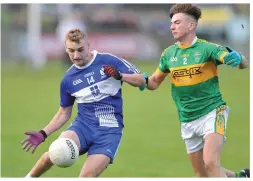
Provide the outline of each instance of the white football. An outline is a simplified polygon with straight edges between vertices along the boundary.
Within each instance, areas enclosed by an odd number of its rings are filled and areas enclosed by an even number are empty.
[[[56,140],[50,145],[49,150],[49,157],[53,164],[59,167],[68,167],[74,164],[78,158],[79,154],[79,152],[78,148],[76,144],[73,140],[66,138],[59,138]]]

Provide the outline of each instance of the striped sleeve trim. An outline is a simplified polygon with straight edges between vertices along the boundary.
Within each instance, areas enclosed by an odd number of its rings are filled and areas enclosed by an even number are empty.
[[[156,70],[156,74],[157,73],[160,75],[168,75],[169,73],[170,72],[165,72],[161,71],[158,67]]]
[[[134,73],[138,74],[141,73],[139,69],[135,67],[136,66],[131,63],[120,57],[118,57],[112,54],[108,53],[98,53],[100,54],[104,54],[109,55],[115,58],[116,58],[122,62],[127,68],[131,69]]]
[[[219,59],[224,65],[224,58],[228,53],[229,52],[226,52],[222,53]]]

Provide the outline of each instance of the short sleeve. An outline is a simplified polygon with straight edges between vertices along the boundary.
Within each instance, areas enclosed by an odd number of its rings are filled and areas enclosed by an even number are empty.
[[[74,104],[75,98],[74,96],[70,96],[72,95],[67,91],[68,89],[67,84],[65,79],[64,78],[61,82],[60,87],[60,105],[61,107],[65,107],[72,106]]]
[[[165,49],[161,55],[159,65],[157,69],[158,72],[166,73],[170,73],[169,67],[167,65],[167,58],[168,58],[165,51],[166,51]]]
[[[211,44],[209,48],[210,54],[210,56],[212,60],[216,65],[223,64],[224,62],[224,56],[228,54],[228,52],[223,46],[216,44]]]
[[[137,74],[141,73],[139,69],[133,64],[126,60],[122,58],[114,56],[111,56],[110,59],[111,64],[115,66],[116,66],[117,70],[122,73],[129,74]]]

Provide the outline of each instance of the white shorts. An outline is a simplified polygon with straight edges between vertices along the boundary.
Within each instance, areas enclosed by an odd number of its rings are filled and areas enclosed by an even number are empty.
[[[224,136],[224,143],[226,140],[226,136],[227,121],[229,113],[229,109],[227,106],[223,105],[218,107],[206,115],[195,120],[190,122],[182,122],[181,125],[181,136],[185,143],[188,155],[190,153],[196,152],[202,149],[204,145],[204,140],[207,135],[211,133],[216,133],[220,134]]]

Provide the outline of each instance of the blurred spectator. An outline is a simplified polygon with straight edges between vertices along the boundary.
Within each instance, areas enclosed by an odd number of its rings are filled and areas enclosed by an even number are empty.
[[[168,44],[173,44],[175,39],[171,36],[170,25],[169,11],[171,4],[89,4],[85,3],[81,4],[72,4],[41,4],[41,32],[43,49],[44,49],[49,60],[58,60],[61,56],[61,62],[68,65],[70,64],[69,58],[65,52],[64,41],[66,32],[70,29],[75,28],[79,28],[85,31],[89,31],[89,39],[96,49],[101,48],[102,51],[111,52],[115,54],[119,53],[119,57],[131,54],[138,57],[132,59],[152,60],[156,58],[152,50],[152,57],[145,57],[141,55],[155,47],[149,43],[152,42],[160,48],[159,52],[168,46]],[[250,31],[249,24],[249,16],[250,8],[249,4],[196,4],[202,8],[202,17],[200,20],[197,31],[198,37],[222,44],[228,44],[235,45],[244,49],[245,54],[249,54],[249,48],[246,48],[249,42]],[[26,51],[23,45],[27,40],[26,34],[28,25],[27,10],[28,4],[2,4],[1,9],[2,31],[5,36],[1,36],[4,43],[2,46],[4,59],[13,61],[18,59],[22,61],[26,60]],[[138,49],[138,55],[130,52],[134,52],[135,46],[140,46],[145,47],[142,54]],[[136,38],[140,35],[144,35],[144,38]],[[12,49],[18,49],[13,53]],[[139,45],[144,43],[145,46]],[[15,40],[19,41],[17,44]],[[126,41],[126,43],[119,43]],[[243,24],[244,28],[240,25]]]
[[[157,11],[153,13],[154,18],[153,23],[153,25],[157,34],[161,36],[167,36],[170,32],[170,22],[169,15],[162,11]]]

